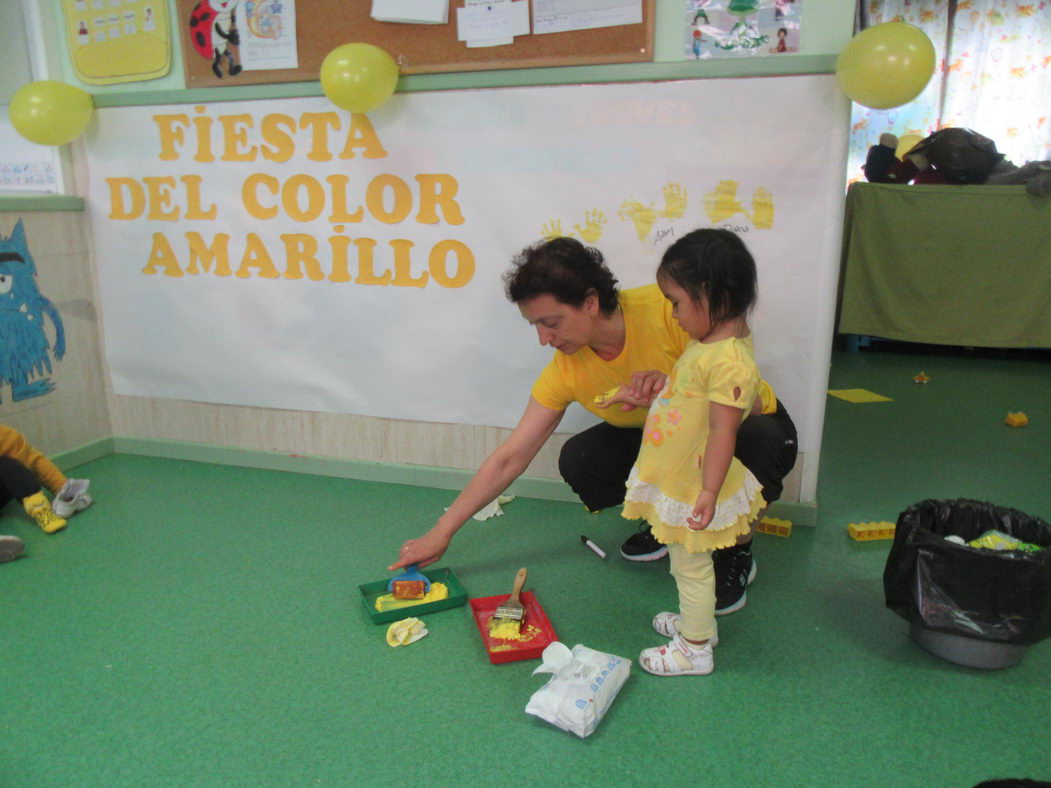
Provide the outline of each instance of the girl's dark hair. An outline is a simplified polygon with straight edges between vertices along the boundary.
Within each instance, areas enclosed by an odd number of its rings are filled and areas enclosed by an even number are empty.
[[[754,259],[738,236],[726,229],[697,229],[682,237],[666,250],[657,271],[657,277],[665,277],[679,286],[696,302],[703,296],[707,298],[710,319],[713,324],[745,315],[755,302],[757,294],[757,275]]]
[[[507,297],[515,304],[547,293],[561,303],[580,308],[590,293],[597,294],[601,311],[608,316],[613,314],[618,307],[617,280],[605,264],[602,254],[595,248],[586,246],[572,238],[558,237],[525,248],[512,259],[513,267],[503,275]]]

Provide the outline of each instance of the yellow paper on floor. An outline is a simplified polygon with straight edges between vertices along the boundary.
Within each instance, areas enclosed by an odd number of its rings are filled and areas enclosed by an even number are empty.
[[[851,403],[861,403],[884,402],[892,401],[891,398],[860,388],[851,389],[828,390],[828,394]]]

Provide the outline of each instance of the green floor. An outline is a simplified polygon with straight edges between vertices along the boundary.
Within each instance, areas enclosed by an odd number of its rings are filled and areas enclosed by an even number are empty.
[[[431,635],[407,648],[390,649],[363,609],[357,585],[381,579],[401,540],[424,530],[452,499],[445,491],[120,455],[88,463],[72,474],[90,478],[97,503],[55,536],[44,536],[12,506],[5,509],[0,530],[26,539],[28,557],[0,568],[0,786],[280,786],[463,785],[968,786],[993,777],[1051,778],[1050,642],[1032,647],[1020,667],[997,671],[965,669],[926,653],[908,639],[906,624],[884,608],[881,578],[888,542],[855,543],[845,535],[848,522],[895,519],[901,508],[924,498],[975,497],[1051,519],[1048,452],[1051,445],[1051,363],[1047,360],[980,359],[869,352],[835,355],[830,388],[864,387],[894,398],[892,403],[856,405],[829,398],[820,481],[818,528],[796,528],[791,537],[757,536],[758,575],[743,611],[722,619],[716,669],[710,677],[656,678],[636,668],[594,736],[581,741],[523,713],[543,677],[529,675],[538,662],[490,665],[465,607],[427,616]],[[518,498],[496,519],[467,526],[444,561],[474,597],[503,593],[522,565],[561,639],[636,659],[639,649],[658,643],[648,619],[676,602],[666,563],[638,566],[616,558],[616,548],[634,527],[611,512],[590,516],[578,505]],[[1008,409],[1029,412],[1030,427],[1010,430],[1001,423]],[[612,553],[604,563],[579,543],[584,532]],[[921,368],[932,378],[924,387],[910,381]]]

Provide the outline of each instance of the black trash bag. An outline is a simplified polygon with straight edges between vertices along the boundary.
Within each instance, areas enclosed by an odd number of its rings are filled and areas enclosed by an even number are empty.
[[[905,155],[921,152],[933,168],[950,182],[958,184],[983,184],[998,163],[1004,158],[1004,154],[998,152],[994,141],[972,130],[962,128],[948,127],[934,132],[911,148]]]
[[[1045,521],[1016,510],[973,500],[927,500],[913,505],[899,515],[894,539],[883,574],[886,606],[913,625],[948,634],[1005,644],[1029,646],[1051,635],[1051,527]],[[967,542],[995,529],[1045,549],[1033,552],[1014,550],[1000,551],[957,544],[944,538],[954,534]]]

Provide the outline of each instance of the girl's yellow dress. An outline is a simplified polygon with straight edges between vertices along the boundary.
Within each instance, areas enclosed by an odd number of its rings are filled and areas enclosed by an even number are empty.
[[[760,380],[750,337],[730,338],[711,343],[691,342],[676,363],[660,394],[652,403],[644,426],[641,450],[628,479],[623,515],[627,519],[644,518],[651,524],[653,534],[662,544],[678,543],[694,554],[734,545],[738,536],[747,532],[758,511],[766,505],[758,479],[734,456],[718,496],[715,514],[706,530],[691,530],[686,522],[702,489],[702,460],[709,432],[709,403],[714,402],[741,409],[742,421],[748,414],[757,393]]]

